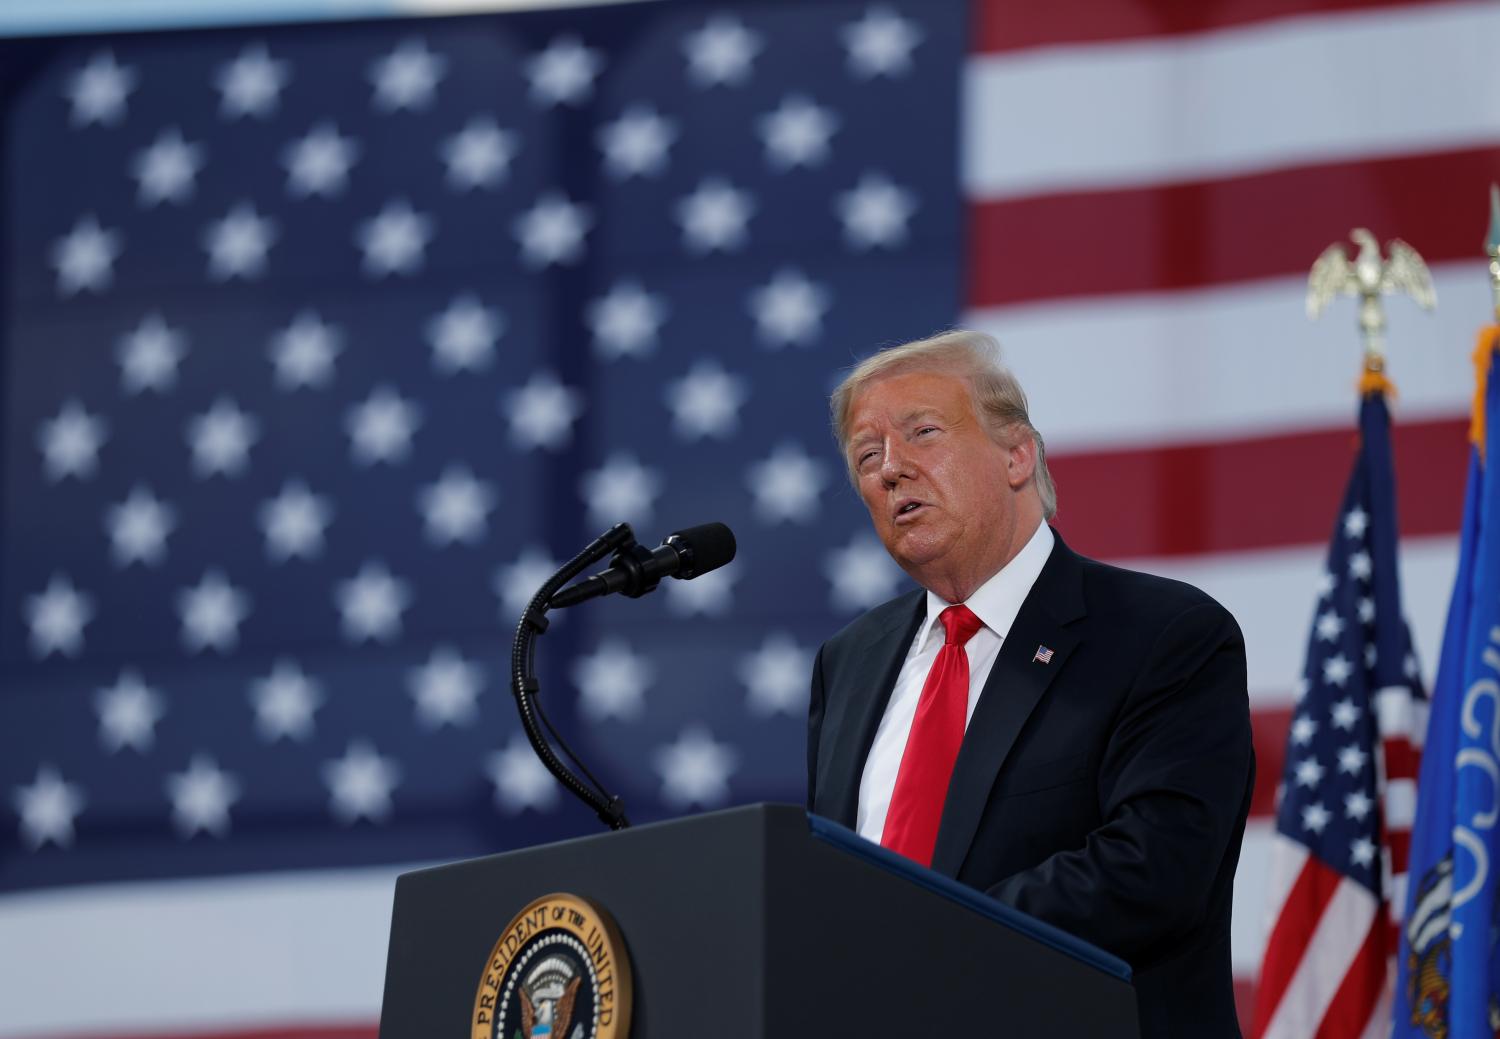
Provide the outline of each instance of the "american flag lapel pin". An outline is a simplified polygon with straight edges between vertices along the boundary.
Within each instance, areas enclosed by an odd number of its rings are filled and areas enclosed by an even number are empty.
[[[1053,655],[1053,650],[1043,645],[1039,645],[1033,657],[1032,662],[1040,662],[1044,664],[1049,664]]]

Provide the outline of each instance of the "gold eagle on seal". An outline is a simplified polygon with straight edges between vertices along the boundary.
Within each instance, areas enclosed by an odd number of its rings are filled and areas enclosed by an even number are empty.
[[[540,1008],[534,1006],[531,996],[524,987],[519,990],[522,1028],[526,1039],[565,1039],[572,1017],[574,1004],[582,981],[582,977],[574,977],[555,999],[542,999]]]

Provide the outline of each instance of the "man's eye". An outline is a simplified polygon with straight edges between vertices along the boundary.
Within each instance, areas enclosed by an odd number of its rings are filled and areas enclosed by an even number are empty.
[[[925,426],[917,428],[916,435],[923,435],[928,433],[937,431],[937,427],[933,426]]]

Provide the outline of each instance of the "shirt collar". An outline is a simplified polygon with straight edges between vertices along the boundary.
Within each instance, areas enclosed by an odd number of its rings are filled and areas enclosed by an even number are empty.
[[[998,572],[980,586],[965,603],[984,625],[1003,640],[1051,553],[1055,539],[1048,523],[1042,522],[1020,552]],[[927,613],[917,645],[923,645],[939,626],[938,615],[951,604],[929,590],[926,595]]]

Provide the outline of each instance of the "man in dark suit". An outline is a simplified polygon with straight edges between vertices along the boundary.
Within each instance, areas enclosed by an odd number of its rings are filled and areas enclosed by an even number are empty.
[[[1188,585],[1100,564],[1073,553],[1048,525],[1056,506],[1041,439],[1030,422],[1023,393],[988,336],[959,331],[878,353],[857,367],[833,395],[833,422],[854,482],[891,557],[923,587],[868,612],[824,644],[814,666],[807,747],[811,810],[1122,957],[1133,965],[1143,1039],[1238,1036],[1229,959],[1232,883],[1254,780],[1244,647],[1237,623],[1217,602]]]

